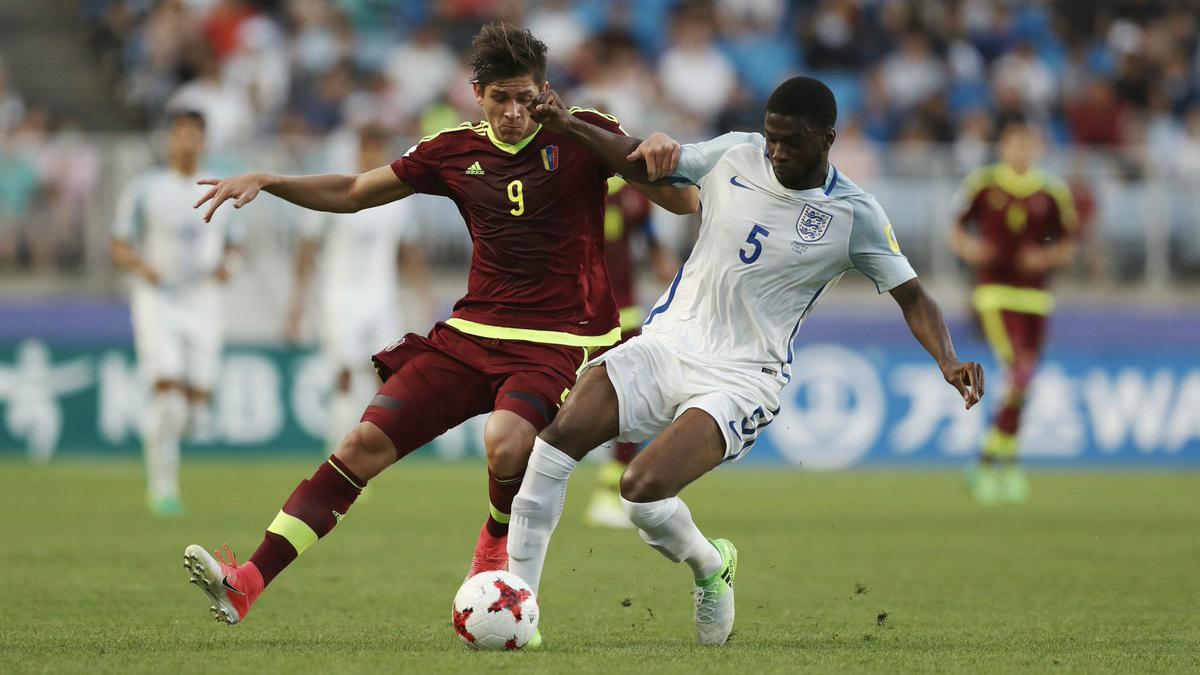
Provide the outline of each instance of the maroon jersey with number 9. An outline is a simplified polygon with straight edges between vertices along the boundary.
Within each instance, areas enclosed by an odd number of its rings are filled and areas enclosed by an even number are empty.
[[[469,229],[474,246],[467,292],[456,304],[449,325],[463,332],[481,336],[581,346],[612,345],[619,337],[617,312],[605,265],[604,228],[608,170],[600,159],[567,137],[544,127],[516,145],[499,141],[485,121],[475,125],[467,124],[426,137],[391,165],[398,178],[418,192],[446,196],[456,203]],[[599,112],[572,108],[571,113],[589,123],[616,133],[624,133],[615,119]]]

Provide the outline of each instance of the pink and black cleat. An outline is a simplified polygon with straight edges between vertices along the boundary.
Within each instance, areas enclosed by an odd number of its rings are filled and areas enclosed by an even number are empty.
[[[189,581],[201,589],[211,601],[210,612],[217,622],[234,625],[245,619],[251,606],[262,592],[264,587],[262,575],[254,564],[249,562],[244,565],[238,565],[236,558],[228,546],[224,546],[224,555],[216,550],[216,558],[201,546],[192,544],[187,547],[184,554],[184,567],[188,570],[190,577]]]

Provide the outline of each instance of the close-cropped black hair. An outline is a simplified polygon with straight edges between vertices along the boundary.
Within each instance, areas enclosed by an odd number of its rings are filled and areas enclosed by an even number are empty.
[[[485,24],[473,40],[469,61],[473,73],[472,82],[483,87],[498,80],[530,75],[539,86],[545,81],[547,66],[546,45],[535,37],[528,29],[519,29],[502,21]]]
[[[177,109],[170,111],[167,115],[167,122],[168,126],[173,126],[178,120],[186,120],[195,123],[204,131],[206,127],[206,119],[202,113],[193,109]]]
[[[831,90],[818,79],[800,76],[789,79],[778,86],[769,97],[766,107],[767,112],[781,115],[798,117],[815,125],[822,129],[832,129],[836,123],[837,115],[836,100]]]

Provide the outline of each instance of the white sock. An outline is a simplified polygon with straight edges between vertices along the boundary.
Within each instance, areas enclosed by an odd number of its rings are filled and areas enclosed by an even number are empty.
[[[215,430],[211,405],[209,401],[192,400],[189,406],[186,428],[189,432],[189,440],[201,443],[207,443],[215,440]]]
[[[626,514],[637,527],[643,540],[673,562],[687,562],[697,580],[707,578],[721,569],[723,561],[719,552],[703,535],[693,522],[690,511],[684,502],[677,497],[647,503],[631,502],[622,497],[621,502]]]
[[[535,442],[520,490],[513,501],[507,547],[509,556],[509,571],[526,581],[537,594],[550,538],[558,523],[565,503],[568,478],[578,462],[538,437]]]
[[[148,490],[151,497],[157,499],[179,496],[180,441],[187,418],[187,400],[182,392],[175,390],[154,393],[143,431],[143,440]]]
[[[357,426],[364,407],[356,399],[354,395],[355,390],[352,386],[349,392],[343,392],[335,388],[330,396],[327,424],[327,442],[331,452],[337,449],[345,436]]]

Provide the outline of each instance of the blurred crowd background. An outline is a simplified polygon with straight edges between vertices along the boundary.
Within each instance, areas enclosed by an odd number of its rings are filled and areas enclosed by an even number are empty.
[[[1049,146],[1045,164],[1068,179],[1084,217],[1086,249],[1073,276],[1081,290],[1103,287],[1152,289],[1157,295],[1200,278],[1200,80],[1200,1],[771,0],[96,0],[32,3],[4,0],[0,5],[10,19],[0,41],[0,276],[7,284],[111,292],[118,288],[106,260],[106,235],[115,194],[127,176],[155,159],[155,135],[167,111],[178,106],[201,110],[209,122],[209,169],[218,174],[250,169],[298,172],[347,169],[353,130],[372,123],[394,134],[396,153],[424,133],[479,117],[462,59],[480,23],[497,17],[528,27],[550,46],[550,81],[570,103],[601,108],[618,116],[632,135],[663,129],[685,142],[760,126],[764,99],[782,78],[801,72],[825,79],[837,95],[840,111],[834,160],[844,173],[881,197],[909,251],[928,278],[956,280],[960,272],[942,243],[962,175],[990,159],[992,137],[1004,119],[1019,116],[1037,121]],[[424,228],[435,265],[462,265],[468,242],[452,211],[434,209]],[[61,31],[86,73],[64,72],[64,56],[22,49],[23,24],[67,17]],[[288,211],[264,205],[246,217],[259,221],[266,258],[290,246]],[[689,242],[688,222],[668,226],[682,252]]]

